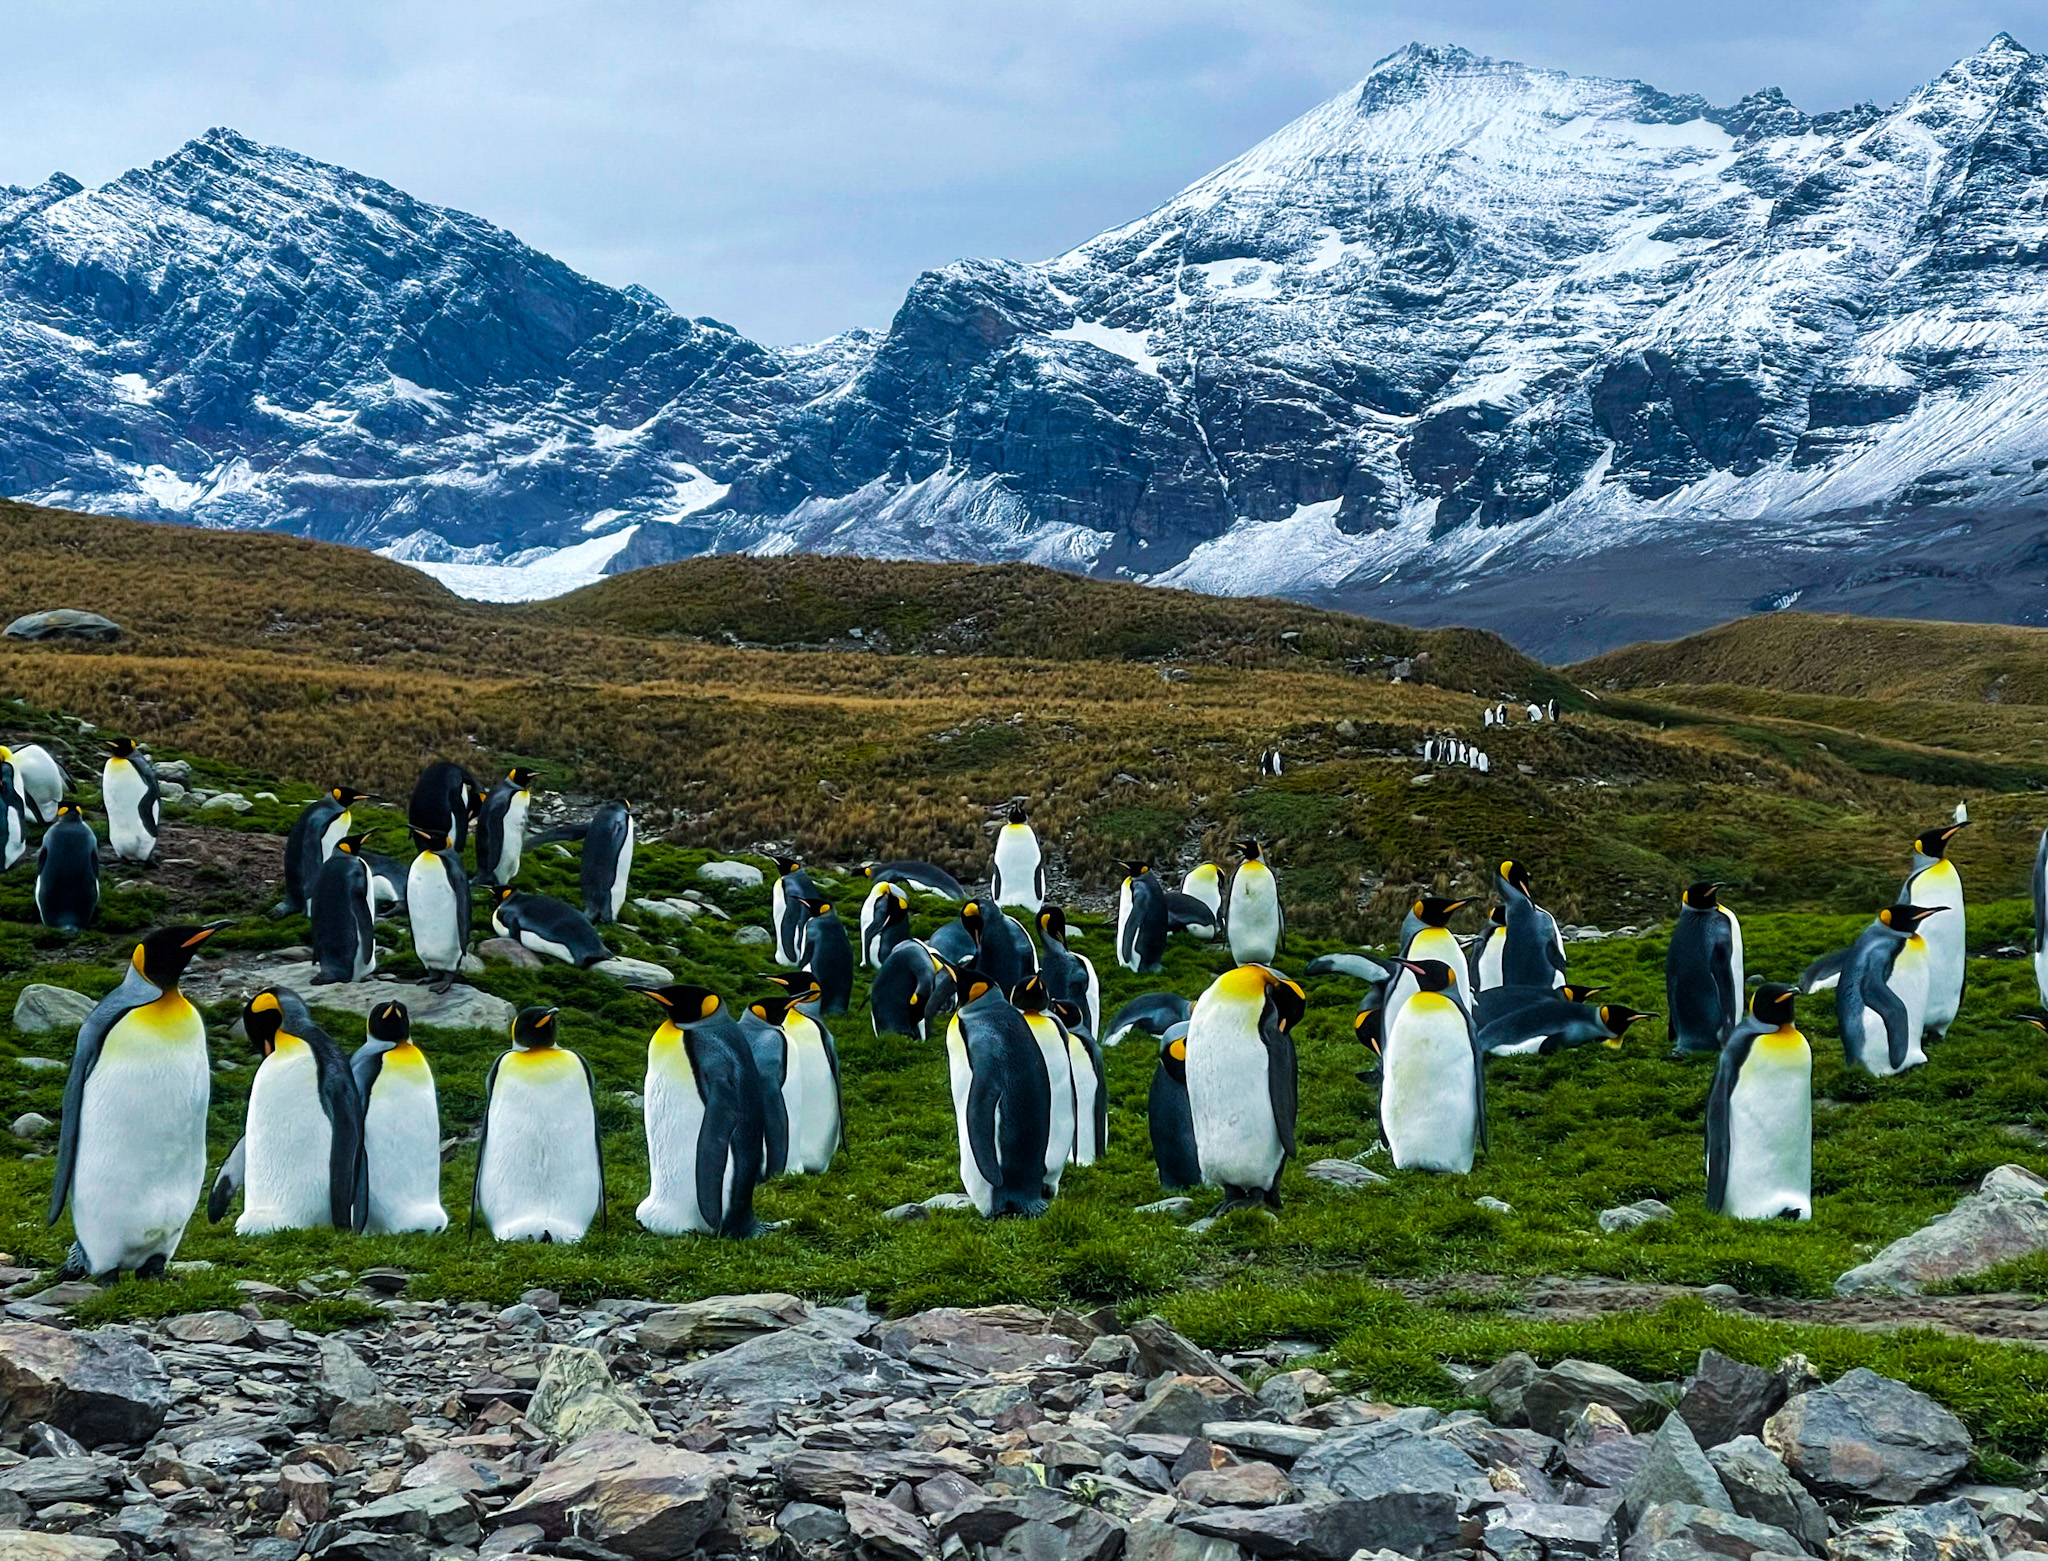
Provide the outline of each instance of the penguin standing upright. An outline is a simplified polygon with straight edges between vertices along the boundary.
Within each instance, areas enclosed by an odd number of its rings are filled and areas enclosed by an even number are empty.
[[[101,781],[103,806],[107,814],[109,844],[117,859],[145,864],[153,857],[160,829],[160,787],[153,765],[130,738],[111,739]]]
[[[822,990],[821,1011],[831,1014],[843,1014],[849,1010],[854,971],[853,950],[845,927],[829,900],[818,898],[801,902],[806,915],[800,938],[801,969],[813,975]]]
[[[2044,829],[2034,859],[2031,882],[2034,914],[2033,949],[2033,967],[2039,995],[2044,1008],[2048,1008],[2048,829]]]
[[[461,764],[440,760],[423,770],[408,801],[408,827],[434,836],[436,850],[451,849],[459,853],[466,848],[471,824],[480,805],[480,792],[474,779]]]
[[[881,879],[875,883],[862,907],[859,924],[859,963],[879,971],[898,945],[911,938],[910,905],[907,893],[894,883]]]
[[[1117,933],[1117,962],[1135,974],[1161,969],[1169,931],[1165,890],[1147,862],[1135,861],[1122,863],[1126,873],[1120,891]]]
[[[776,856],[772,859],[777,870],[777,877],[771,891],[771,927],[775,960],[782,965],[794,967],[802,962],[804,925],[808,917],[803,902],[822,898],[818,888],[796,858]]]
[[[947,1030],[949,1074],[959,1140],[961,1178],[964,1190],[983,1218],[1042,1215],[1048,1206],[1045,1187],[1053,1093],[1044,1060],[1029,1024],[990,979],[970,966],[957,972],[959,1002]]]
[[[515,880],[520,867],[532,800],[532,785],[538,773],[530,768],[515,766],[491,786],[480,810],[477,823],[477,884],[491,886],[508,886]]]
[[[1721,1049],[1707,1108],[1707,1205],[1710,1211],[1742,1219],[1811,1219],[1812,1168],[1812,1058],[1809,1044],[1793,1023],[1793,991],[1781,985],[1766,984],[1752,994],[1748,1012]]]
[[[1525,867],[1515,860],[1502,861],[1496,873],[1496,890],[1503,904],[1505,933],[1501,957],[1502,984],[1522,986],[1564,985],[1567,965],[1562,939],[1554,918],[1532,899],[1530,877]]]
[[[238,1151],[245,1202],[234,1229],[239,1236],[269,1235],[284,1230],[322,1228],[362,1231],[368,1211],[362,1104],[350,1066],[338,1045],[313,1021],[296,995],[268,988],[249,1000],[241,1013],[245,1031],[263,1053],[249,1096],[244,1140]],[[218,1182],[208,1208],[209,1220],[218,1220],[225,1212],[229,1188]]]
[[[875,1034],[896,1033],[927,1040],[930,1024],[940,1011],[942,994],[950,985],[944,966],[926,942],[911,939],[895,946],[871,982],[867,996]]]
[[[1718,899],[1719,884],[1701,882],[1691,885],[1681,897],[1681,910],[1666,952],[1667,1008],[1674,1055],[1718,1051],[1742,1018],[1745,981],[1742,935],[1739,920]]]
[[[999,831],[994,851],[990,897],[998,907],[1018,906],[1035,916],[1045,900],[1046,881],[1040,844],[1028,821],[1028,815],[1022,803],[1012,803],[1007,811],[1006,821]]]
[[[1465,951],[1448,927],[1449,918],[1470,901],[1423,895],[1412,902],[1404,921],[1400,959],[1411,963],[1405,968],[1396,962],[1383,997],[1384,1026],[1392,1027],[1409,997],[1420,988],[1413,966],[1424,961],[1439,961],[1451,970],[1461,998],[1469,1004],[1469,994],[1464,993]]]
[[[1184,1019],[1169,1027],[1160,1037],[1158,1060],[1148,1093],[1148,1131],[1160,1185],[1170,1193],[1202,1184],[1202,1175],[1189,1104],[1186,1069],[1188,1021]]]
[[[788,1168],[800,1174],[820,1174],[827,1170],[844,1141],[843,1091],[835,1039],[818,1016],[824,994],[814,977],[801,972],[793,975],[769,977],[785,987],[788,1000],[779,1021],[785,1039],[790,1074],[800,1081],[800,1101],[790,1122]]]
[[[468,947],[472,912],[469,882],[457,848],[437,843],[443,838],[435,829],[414,826],[411,833],[419,852],[407,874],[407,899],[410,930],[416,954],[428,973],[421,979],[439,991],[446,991],[457,978]]]
[[[0,870],[12,868],[26,855],[28,841],[28,808],[20,789],[17,776],[9,758],[10,750],[0,746]]]
[[[68,786],[68,778],[62,766],[42,745],[30,743],[0,749],[0,756],[4,756],[15,770],[17,786],[28,814],[37,823],[46,825],[54,821]]]
[[[1269,963],[1276,957],[1285,936],[1276,878],[1264,860],[1259,842],[1248,840],[1237,842],[1244,859],[1231,880],[1226,927],[1232,956],[1240,965]]]
[[[614,801],[601,804],[595,811],[584,840],[580,871],[581,887],[585,915],[594,925],[617,921],[628,896],[628,887],[636,840],[636,824],[626,804]]]
[[[614,956],[585,917],[568,903],[548,896],[522,892],[506,885],[496,887],[491,926],[502,937],[510,938],[533,951],[585,970]]]
[[[1016,988],[1011,999],[1030,1031],[1042,1057],[1049,1086],[1049,1111],[1045,1158],[1044,1195],[1049,1201],[1057,1196],[1064,1169],[1074,1152],[1076,1119],[1075,1081],[1064,1028],[1048,1011],[1051,1000],[1041,977],[1034,974]]]
[[[1813,961],[1801,975],[1798,990],[1807,992],[1835,985],[1837,1014],[1846,1062],[1882,1078],[1926,1063],[1922,1040],[1929,971],[1926,943],[1917,930],[1925,920],[1943,914],[1945,908],[1899,904],[1883,909],[1852,945]]]
[[[745,1239],[762,1231],[752,1203],[761,1173],[765,1126],[759,1073],[751,1046],[716,994],[697,986],[671,985],[646,994],[665,1010],[665,1020],[650,1039],[644,1110],[651,1189],[636,1211],[641,1225],[659,1234],[700,1233]]]
[[[350,834],[352,823],[352,804],[364,796],[348,786],[334,786],[307,804],[295,819],[287,837],[285,852],[285,892],[276,914],[310,914],[311,902],[321,866],[330,858],[339,842]]]
[[[763,1118],[762,1161],[758,1180],[765,1181],[782,1176],[789,1168],[790,1133],[793,1120],[800,1116],[803,1079],[791,1066],[790,1049],[780,1021],[792,1000],[785,994],[751,1003],[737,1014],[736,1022],[754,1060]]]
[[[1966,923],[1963,888],[1959,875],[1947,853],[1955,835],[1968,825],[1967,812],[1959,808],[1963,815],[1957,822],[1925,832],[1914,841],[1913,867],[1898,895],[1898,903],[1941,908],[1948,913],[1929,920],[1923,933],[1928,960],[1928,997],[1922,1023],[1932,1039],[1942,1039],[1957,1016],[1966,985]]]
[[[1380,1094],[1381,1129],[1396,1166],[1463,1175],[1470,1172],[1476,1151],[1487,1144],[1482,1053],[1451,968],[1440,960],[1400,963],[1416,977],[1417,989],[1386,1026],[1382,1051],[1383,1081]]]
[[[85,930],[96,919],[100,894],[98,839],[78,808],[67,804],[59,806],[40,843],[34,896],[39,919],[46,928],[73,933]]]
[[[594,1077],[586,1060],[558,1044],[557,1009],[530,1007],[517,1014],[511,1032],[512,1048],[493,1062],[485,1086],[486,1102],[470,1210],[471,1230],[480,1212],[495,1239],[567,1243],[579,1242],[604,1205],[602,1150],[594,1102]]]
[[[1074,1087],[1075,1109],[1075,1141],[1070,1163],[1082,1166],[1094,1165],[1107,1151],[1107,1097],[1104,1053],[1079,1005],[1067,999],[1053,999],[1050,1010],[1065,1034]]]
[[[1292,1029],[1305,1012],[1305,995],[1297,984],[1264,965],[1241,965],[1217,978],[1194,1004],[1186,1039],[1186,1081],[1192,1127],[1204,1184],[1222,1187],[1226,1197],[1217,1212],[1260,1205],[1280,1207],[1279,1181],[1285,1160],[1295,1152],[1298,1099],[1298,1065]]]
[[[77,1239],[65,1264],[65,1278],[130,1270],[155,1278],[174,1254],[198,1200],[204,1177],[211,1074],[203,1019],[179,989],[178,981],[198,949],[218,928],[178,925],[152,932],[135,947],[122,983],[95,1006],[78,1031],[64,1095],[56,1167],[47,1222],[54,1226],[69,1201]]]
[[[361,855],[364,836],[356,835],[337,841],[334,854],[321,864],[311,897],[312,944],[320,972],[314,984],[354,983],[364,980],[376,969],[377,949],[374,934],[375,917],[371,869]]]
[[[1468,962],[1476,992],[1482,992],[1505,984],[1502,972],[1502,961],[1506,940],[1506,907],[1504,902],[1497,902],[1489,908],[1487,925],[1468,948]]]
[[[941,927],[930,941],[935,951],[955,965],[971,964],[1007,995],[1037,971],[1037,952],[1024,928],[1006,913],[997,910],[992,916],[981,901],[968,901],[957,922]]]
[[[1101,1013],[1100,980],[1092,962],[1069,948],[1067,923],[1062,907],[1055,905],[1042,908],[1037,918],[1044,949],[1041,968],[1047,991],[1053,999],[1073,1002],[1081,1007],[1090,1036],[1099,1033]]]
[[[409,1012],[403,1003],[387,1002],[372,1008],[366,1019],[366,1041],[351,1056],[350,1066],[363,1107],[363,1145],[367,1171],[367,1219],[363,1229],[370,1233],[439,1232],[450,1223],[441,1198],[441,1137],[436,1086],[429,1062],[411,1036]],[[445,847],[452,859],[455,846]]]

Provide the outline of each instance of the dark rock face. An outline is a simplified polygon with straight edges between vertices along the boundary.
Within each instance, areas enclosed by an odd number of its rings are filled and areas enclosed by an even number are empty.
[[[1923,1393],[1859,1367],[1825,1387],[1796,1395],[1765,1424],[1763,1441],[1808,1488],[1824,1496],[1887,1502],[1909,1502],[1953,1479],[1967,1464],[1970,1448],[1968,1433],[1956,1417]]]
[[[15,1434],[38,1422],[47,1422],[90,1448],[106,1443],[140,1443],[160,1429],[171,1401],[168,1375],[152,1354],[122,1330],[67,1331],[32,1323],[7,1323],[0,1325],[0,1431]]]

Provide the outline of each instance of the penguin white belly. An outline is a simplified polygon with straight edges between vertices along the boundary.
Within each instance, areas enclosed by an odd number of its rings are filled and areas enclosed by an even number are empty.
[[[448,1217],[441,1200],[440,1124],[436,1089],[429,1064],[417,1048],[407,1043],[386,1052],[365,1111],[364,1139],[368,1170],[368,1233],[436,1232],[447,1228]]]
[[[109,844],[118,858],[131,861],[147,861],[154,851],[156,837],[144,824],[141,814],[147,795],[147,785],[132,763],[110,760],[102,775],[102,798],[107,814]]]
[[[1087,984],[1085,1008],[1090,1036],[1099,1036],[1101,1028],[1101,984],[1099,975],[1091,961],[1086,956],[1078,956],[1086,972]]]
[[[351,811],[344,809],[323,830],[320,843],[320,860],[322,864],[331,857],[339,841],[348,835],[352,821]]]
[[[600,1187],[593,1106],[580,1060],[564,1050],[548,1048],[506,1054],[499,1068],[488,1115],[488,1138],[478,1197],[492,1234],[499,1240],[539,1240],[545,1234],[557,1242],[579,1241],[598,1210]]]
[[[1811,1218],[1812,1142],[1811,1053],[1803,1041],[1786,1043],[1767,1035],[1756,1040],[1730,1095],[1728,1162],[1723,1212],[1739,1219],[1770,1219],[1795,1210],[1799,1219]]]
[[[2048,949],[2033,954],[2033,964],[2037,985],[2037,991],[2044,1007],[2048,1007]]]
[[[805,1020],[806,1029],[790,1033],[790,1076],[801,1094],[797,1105],[792,1106],[790,1155],[793,1169],[816,1175],[828,1169],[841,1140],[837,1087],[823,1041],[812,1021]],[[786,1086],[785,1099],[791,1098]]]
[[[522,927],[517,934],[517,941],[528,949],[566,963],[575,963],[575,959],[567,945],[548,938],[534,929]]]
[[[10,868],[17,864],[26,853],[27,845],[26,816],[17,796],[16,801],[10,805],[0,806],[0,841],[0,868]]]
[[[1464,1017],[1453,1002],[1436,994],[1418,995],[1405,1008],[1402,1021],[1391,1030],[1384,1047],[1381,1122],[1396,1167],[1465,1174],[1470,1172],[1476,1152],[1477,1128],[1475,1063]]]
[[[880,906],[891,885],[885,880],[877,880],[863,902],[858,920],[859,936],[859,962],[862,966],[879,968],[881,961],[875,957],[875,940],[881,928]],[[775,912],[776,924],[779,929],[779,904]]]
[[[1041,853],[1037,837],[1028,825],[1005,824],[999,834],[994,855],[993,896],[997,905],[1025,908],[1035,916],[1042,906],[1042,896],[1037,890]]]
[[[456,972],[465,951],[461,946],[457,896],[442,859],[435,854],[423,853],[414,860],[407,877],[407,902],[411,933],[416,954],[429,971]]]
[[[1539,1037],[1491,1048],[1488,1053],[1488,1057],[1520,1057],[1540,1054],[1545,1037]]]
[[[360,899],[359,933],[356,942],[352,981],[359,982],[366,980],[376,969],[378,948],[372,931],[375,921],[375,895],[373,874],[366,864],[359,877]]]
[[[53,822],[65,790],[65,774],[53,757],[39,745],[31,744],[13,750],[17,781],[27,802],[44,823]]]
[[[616,858],[608,898],[609,913],[612,920],[618,921],[628,896],[631,870],[636,846],[637,825],[630,815],[627,820],[625,835]]]
[[[706,1113],[679,1034],[671,1038],[664,1032],[650,1044],[649,1065],[644,1088],[644,1121],[648,1149],[650,1190],[635,1212],[639,1223],[656,1234],[711,1233],[714,1228],[703,1219],[697,1188],[697,1150]]]
[[[1409,941],[1401,957],[1418,961],[1436,960],[1446,964],[1452,971],[1454,985],[1464,986],[1464,951],[1449,929],[1425,926],[1419,929]],[[1406,970],[1399,970],[1394,981],[1390,983],[1383,1006],[1382,1034],[1390,1033],[1408,999],[1419,989],[1416,975]]]
[[[1912,904],[1925,906],[1938,905],[1947,909],[1923,923],[1917,934],[1927,947],[1928,989],[1922,1022],[1926,1028],[1944,1035],[1957,1016],[1965,984],[1967,931],[1960,877],[1952,863],[1943,860],[1915,875],[1911,886]]]
[[[1505,929],[1489,929],[1478,962],[1478,984],[1481,991],[1490,990],[1504,984],[1502,961],[1505,944]]]
[[[986,1219],[992,1208],[994,1186],[982,1176],[971,1147],[967,1108],[974,1077],[965,1042],[956,1021],[949,1028],[947,1044],[951,1093],[954,1101],[959,1144],[960,1174],[963,1188],[978,1212]],[[998,1144],[1000,1142],[1000,1106],[996,1112]]]
[[[333,1130],[319,1097],[316,1059],[308,1046],[296,1037],[280,1034],[274,1050],[259,1066],[250,1094],[246,1132],[245,1207],[235,1225],[237,1235],[256,1236],[283,1230],[333,1227],[329,1163]]]
[[[1268,1085],[1269,1059],[1257,1029],[1264,1001],[1248,1002],[1207,993],[1191,1015],[1186,1048],[1186,1085],[1200,1168],[1206,1185],[1264,1189],[1271,1188],[1284,1158]]]
[[[1733,989],[1737,996],[1738,1007],[1743,1003],[1746,990],[1743,934],[1739,920],[1733,912],[1724,907],[1718,907],[1727,921],[1730,938],[1730,963]]]
[[[1246,863],[1233,878],[1228,919],[1228,940],[1232,956],[1240,964],[1271,962],[1277,952],[1280,929],[1280,918],[1276,884],[1270,871],[1257,863]]]
[[[1097,1115],[1098,1083],[1092,1058],[1084,1045],[1070,1036],[1068,1044],[1068,1063],[1073,1085],[1073,1107],[1075,1122],[1072,1163],[1085,1166],[1094,1164],[1104,1149],[1098,1138]]]
[[[1127,969],[1135,972],[1137,968],[1136,955],[1127,955],[1126,935],[1130,917],[1132,898],[1129,878],[1124,878],[1119,891],[1116,920],[1116,954],[1118,963]]]
[[[1050,1086],[1050,1112],[1045,1158],[1045,1185],[1049,1195],[1057,1193],[1065,1167],[1072,1155],[1075,1139],[1075,1083],[1064,1037],[1056,1023],[1043,1014],[1026,1014],[1026,1020],[1041,1053]]]
[[[509,801],[503,818],[500,850],[495,880],[500,885],[510,884],[517,876],[523,853],[523,836],[530,810],[530,795],[523,791],[514,794]]]
[[[173,1257],[205,1181],[206,1115],[210,1097],[210,1074],[203,1021],[182,996],[170,996],[129,1013],[114,1025],[103,1042],[99,1061],[84,1087],[71,1198],[73,1223],[93,1274],[138,1268],[154,1256]]]

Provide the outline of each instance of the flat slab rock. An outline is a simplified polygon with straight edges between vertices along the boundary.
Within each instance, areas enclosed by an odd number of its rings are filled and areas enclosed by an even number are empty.
[[[550,1541],[576,1535],[639,1561],[661,1561],[687,1553],[725,1514],[730,1484],[722,1466],[712,1458],[625,1432],[600,1431],[569,1447],[541,1468],[526,1491],[490,1519],[495,1527],[535,1524]]]
[[[180,984],[189,996],[202,1003],[249,995],[269,985],[297,992],[315,1011],[323,1008],[365,1017],[373,1007],[392,1001],[404,1002],[413,1023],[437,1028],[507,1030],[517,1012],[510,1002],[459,982],[440,994],[427,985],[371,980],[353,983],[316,984],[318,965],[307,961],[262,960],[232,961],[193,972]]]
[[[1980,1274],[2002,1264],[2048,1251],[2048,1181],[2023,1167],[2008,1163],[1986,1174],[1977,1191],[1927,1225],[1891,1244],[1865,1263],[1842,1274],[1833,1287],[1840,1297],[1874,1294],[1918,1295],[1930,1283]]]
[[[91,642],[108,643],[119,641],[123,633],[121,626],[102,615],[77,609],[59,608],[23,615],[12,620],[1,633],[7,638],[31,641],[54,639],[73,639]]]

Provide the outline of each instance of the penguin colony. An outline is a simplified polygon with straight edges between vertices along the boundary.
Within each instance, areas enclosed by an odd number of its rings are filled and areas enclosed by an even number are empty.
[[[838,1051],[823,1016],[847,1013],[855,963],[870,969],[873,1028],[943,1043],[951,1085],[962,1188],[983,1217],[1040,1215],[1057,1196],[1066,1166],[1093,1164],[1108,1142],[1103,1050],[1141,1031],[1158,1045],[1147,1123],[1161,1185],[1221,1189],[1219,1210],[1279,1206],[1281,1171],[1296,1151],[1298,1072],[1293,1034],[1307,1007],[1303,985],[1277,967],[1286,939],[1278,881],[1257,840],[1240,841],[1235,872],[1203,862],[1170,890],[1149,862],[1123,864],[1113,956],[1134,973],[1158,969],[1170,935],[1226,940],[1233,963],[1196,1001],[1154,991],[1102,1022],[1100,977],[1048,892],[1044,852],[1021,803],[1004,808],[985,900],[928,862],[870,862],[856,940],[799,861],[779,857],[770,913],[778,992],[738,1007],[701,985],[654,989],[643,1097],[650,1184],[636,1217],[650,1232],[746,1238],[767,1229],[752,1206],[763,1180],[826,1172],[848,1143]],[[1905,886],[1852,944],[1816,961],[1791,984],[1746,985],[1741,924],[1710,881],[1684,891],[1667,953],[1667,1014],[1674,1054],[1717,1057],[1706,1113],[1708,1204],[1733,1218],[1811,1217],[1811,1050],[1792,1018],[1797,995],[1833,990],[1848,1064],[1882,1077],[1924,1064],[1959,1012],[1965,983],[1962,883],[1946,852],[1968,813],[1952,822],[1919,835]],[[350,825],[358,791],[335,785],[303,809],[287,839],[284,911],[310,916],[319,984],[360,982],[375,970],[380,908],[402,907],[429,985],[458,980],[469,944],[472,886],[488,888],[492,929],[543,956],[586,968],[610,957],[596,926],[617,919],[627,897],[636,829],[625,803],[603,803],[588,824],[527,838],[536,773],[517,767],[487,787],[445,762],[424,771],[410,801],[411,866],[376,857]],[[1354,1036],[1372,1054],[1381,1139],[1398,1168],[1464,1175],[1487,1146],[1487,1063],[1622,1040],[1644,1014],[1571,982],[1565,943],[1521,862],[1499,862],[1484,924],[1462,937],[1449,924],[1476,901],[1422,896],[1409,907],[1396,957],[1340,952],[1309,961],[1303,974],[1362,983]],[[259,1056],[244,1135],[215,1176],[205,1207],[218,1222],[241,1195],[238,1235],[322,1227],[395,1234],[445,1229],[435,1075],[400,1001],[370,1011],[364,1044],[348,1057],[287,988],[250,996],[240,1020]],[[135,946],[123,981],[80,1026],[67,1085],[49,1222],[73,1213],[72,1274],[163,1273],[202,1189],[210,1076],[205,1025],[178,982],[217,925],[161,928]],[[606,1183],[592,1069],[558,1034],[558,1009],[522,1010],[488,1077],[468,1221],[504,1241],[575,1242],[604,1217]],[[43,825],[35,905],[47,926],[77,932],[95,916],[101,846],[48,752],[0,748],[0,811],[12,860],[25,855],[30,821]],[[146,863],[160,830],[156,773],[134,742],[110,742],[101,781],[111,852]],[[582,909],[514,886],[529,844],[583,838]],[[2036,966],[2048,1005],[2048,832],[2035,862]],[[912,892],[958,903],[958,916],[924,940],[910,934]]]

